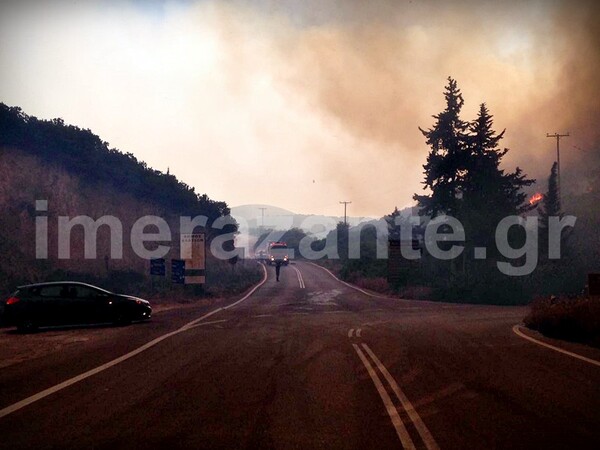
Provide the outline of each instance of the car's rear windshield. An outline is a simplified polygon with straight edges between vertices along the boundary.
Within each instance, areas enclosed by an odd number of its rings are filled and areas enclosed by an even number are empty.
[[[273,249],[287,249],[287,245],[274,245],[270,248]]]

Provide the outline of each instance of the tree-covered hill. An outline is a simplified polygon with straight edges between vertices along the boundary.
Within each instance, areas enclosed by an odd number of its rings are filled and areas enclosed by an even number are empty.
[[[230,212],[227,203],[213,200],[169,174],[154,170],[132,155],[112,148],[92,131],[65,124],[62,119],[42,120],[24,113],[21,109],[0,103],[0,255],[0,297],[19,284],[67,278],[93,282],[108,288],[129,289],[138,292],[149,286],[149,261],[134,248],[132,235],[134,225],[142,218],[157,216],[169,225],[170,237],[162,242],[148,241],[143,247],[152,251],[161,246],[168,248],[165,259],[180,259],[179,244],[180,221],[181,216],[203,216],[209,219],[204,230],[195,227],[196,232],[204,231],[208,241],[218,235],[235,231],[236,225],[230,224],[220,228],[211,226],[212,222]],[[229,263],[218,259],[208,251],[207,256],[207,292],[217,292],[235,287],[242,269],[233,274]],[[92,222],[105,217],[117,218],[120,225],[115,238],[112,227],[103,225],[91,232],[78,225],[61,233],[61,219],[74,220],[79,217],[91,218]],[[47,256],[38,257],[36,247],[38,240],[38,220],[47,220],[47,229],[41,234],[46,236]],[[60,256],[60,241],[66,236],[69,243],[68,257]],[[94,242],[94,257],[86,256],[89,234]],[[36,209],[38,199],[47,203],[47,211]],[[152,225],[146,233],[156,233],[156,226]],[[223,246],[230,248],[233,241],[227,240]],[[122,252],[113,253],[114,248],[121,248]],[[260,275],[253,269],[253,277]]]
[[[143,201],[148,201],[162,206],[167,211],[183,215],[205,215],[211,221],[230,212],[226,203],[212,200],[204,194],[197,194],[194,188],[178,180],[175,176],[152,169],[130,153],[125,153],[113,148],[88,129],[82,129],[76,126],[65,124],[62,119],[42,120],[26,114],[18,107],[10,107],[0,102],[0,146],[17,148],[51,163],[61,165],[69,172],[90,183],[94,183],[100,186],[110,185]]]

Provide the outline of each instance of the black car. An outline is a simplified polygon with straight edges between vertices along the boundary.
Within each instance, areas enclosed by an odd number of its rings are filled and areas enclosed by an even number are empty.
[[[32,331],[41,326],[93,323],[108,323],[125,324],[135,320],[150,320],[152,309],[150,303],[143,299],[131,296],[116,294],[92,285],[76,282],[50,282],[21,286],[6,300],[4,311],[4,322],[9,325],[16,325],[19,330],[26,331]]]

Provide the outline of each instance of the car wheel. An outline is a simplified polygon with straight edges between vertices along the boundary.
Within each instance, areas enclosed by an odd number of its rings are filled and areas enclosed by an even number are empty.
[[[30,333],[34,332],[38,330],[38,326],[36,322],[34,320],[30,319],[24,319],[18,323],[17,326],[17,330],[22,333]]]

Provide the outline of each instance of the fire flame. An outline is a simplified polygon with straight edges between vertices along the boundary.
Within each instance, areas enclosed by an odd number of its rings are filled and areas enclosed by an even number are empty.
[[[532,206],[538,204],[544,197],[545,196],[541,193],[535,193],[529,200],[529,204]]]

